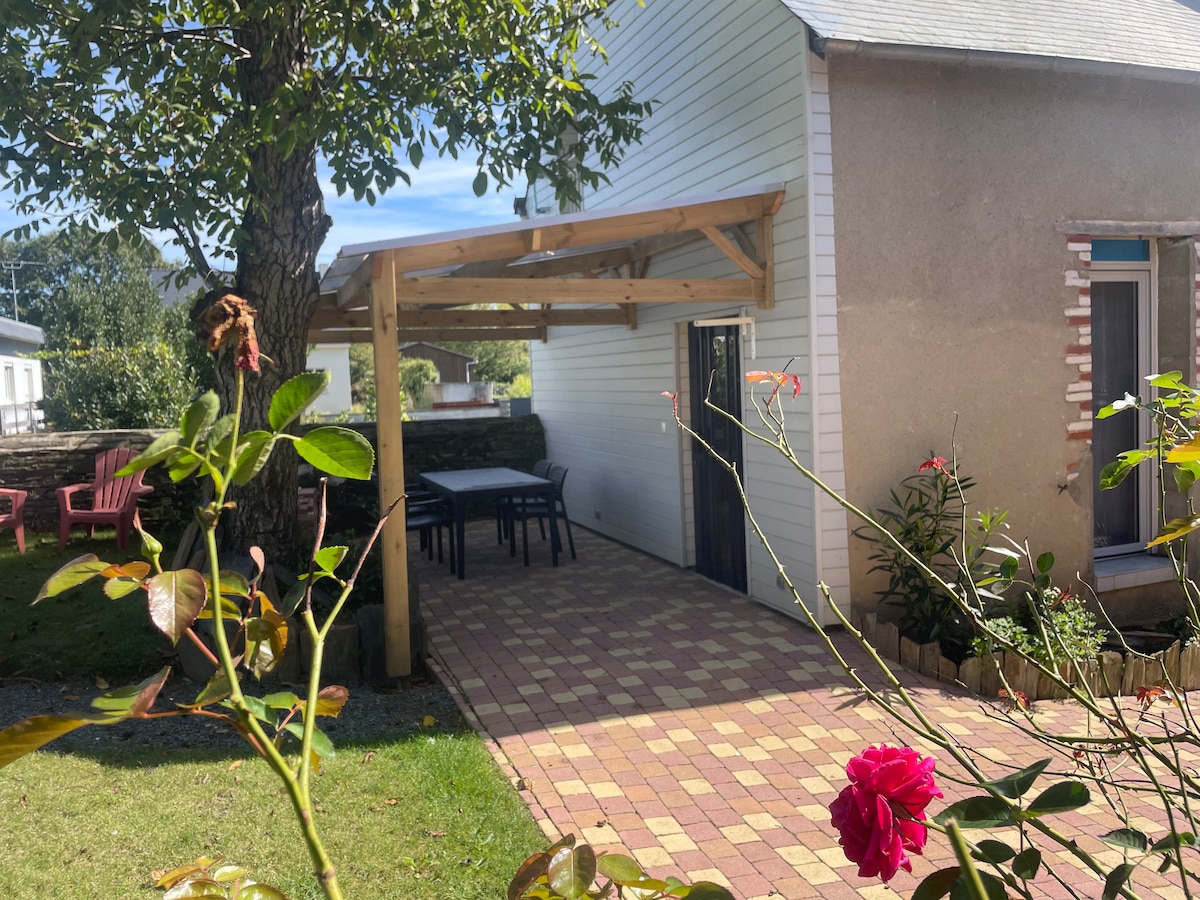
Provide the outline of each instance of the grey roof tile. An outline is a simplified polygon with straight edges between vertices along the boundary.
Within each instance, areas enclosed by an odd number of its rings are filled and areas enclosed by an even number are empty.
[[[1065,58],[1200,72],[1200,0],[965,0],[779,0],[822,37],[841,40]]]

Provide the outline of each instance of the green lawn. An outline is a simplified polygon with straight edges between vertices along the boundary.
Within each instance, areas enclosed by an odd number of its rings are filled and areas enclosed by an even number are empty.
[[[53,743],[48,750],[27,756],[0,771],[0,831],[5,843],[4,865],[0,866],[0,898],[157,898],[152,874],[203,856],[224,856],[298,900],[320,897],[291,809],[277,780],[253,753],[105,749],[55,752]],[[496,900],[522,860],[545,843],[522,800],[498,771],[479,738],[454,722],[365,745],[342,746],[314,780],[317,820],[348,899]],[[137,558],[137,543],[118,554],[113,533],[98,531],[95,541],[77,537],[61,552],[55,538],[30,536],[28,553],[21,557],[11,544],[0,544],[0,678],[104,678],[117,685],[160,668],[171,647],[149,623],[143,596],[109,600],[94,583],[30,607],[43,581],[62,564],[89,551],[112,563]]]
[[[5,840],[5,863],[0,868],[0,898],[156,898],[152,872],[188,862],[199,855],[222,855],[298,900],[320,897],[292,812],[278,783],[264,763],[247,753],[243,766],[231,767],[240,756],[140,750],[89,756],[40,752],[0,770],[0,830]],[[314,781],[317,821],[348,898],[355,900],[497,900],[522,859],[546,845],[519,796],[501,776],[479,739],[469,732],[430,732],[368,746],[341,747]]]
[[[30,605],[46,578],[65,563],[86,553],[94,553],[103,560],[116,563],[138,558],[140,543],[134,537],[124,551],[116,550],[115,529],[96,529],[96,538],[90,540],[81,532],[73,536],[65,549],[59,549],[57,538],[49,535],[27,535],[27,554],[18,554],[14,543],[0,538],[0,677],[17,676],[45,680],[103,677],[111,681],[135,679],[161,668],[171,646],[150,624],[143,591],[115,601],[104,596],[98,580],[34,606]]]

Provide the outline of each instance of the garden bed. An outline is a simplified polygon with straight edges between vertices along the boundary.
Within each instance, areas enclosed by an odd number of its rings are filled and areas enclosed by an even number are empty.
[[[1015,654],[996,653],[994,657],[971,657],[958,664],[942,655],[938,643],[921,644],[900,635],[896,623],[880,623],[875,612],[856,614],[854,624],[885,659],[898,662],[904,667],[944,682],[960,684],[972,692],[986,698],[995,698],[1004,685],[1000,672],[1013,690],[1023,692],[1031,700],[1062,698],[1066,694]],[[1162,681],[1164,668],[1169,679],[1180,690],[1200,690],[1200,644],[1184,648],[1177,639],[1167,648],[1145,656],[1109,650],[1101,652],[1096,658],[1080,666],[1094,694],[1098,696],[1135,695],[1139,687],[1150,686]],[[1066,667],[1063,673],[1074,684],[1076,674],[1073,667]]]

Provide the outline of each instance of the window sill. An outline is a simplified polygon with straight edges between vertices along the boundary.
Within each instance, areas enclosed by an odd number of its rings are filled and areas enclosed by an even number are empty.
[[[1099,593],[1172,581],[1176,578],[1173,563],[1168,557],[1154,556],[1147,553],[1136,553],[1127,555],[1096,559],[1094,564],[1095,576],[1095,591]]]

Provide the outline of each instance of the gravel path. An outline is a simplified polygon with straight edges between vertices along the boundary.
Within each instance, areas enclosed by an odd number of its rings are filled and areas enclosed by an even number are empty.
[[[434,716],[442,728],[453,728],[462,721],[451,695],[434,679],[416,680],[397,689],[377,689],[364,685],[350,688],[350,698],[339,717],[319,719],[319,725],[337,745],[376,740],[403,735],[419,729],[426,714]],[[83,727],[47,745],[47,749],[56,750],[144,747],[158,749],[246,749],[246,742],[230,728],[201,716],[146,720],[129,720],[112,725]],[[34,715],[89,709],[91,700],[104,691],[86,682],[30,683],[0,680],[0,728]],[[181,679],[170,682],[159,696],[153,711],[167,711],[178,703],[192,702],[200,689],[194,683]],[[301,693],[303,688],[292,686],[285,688]]]

